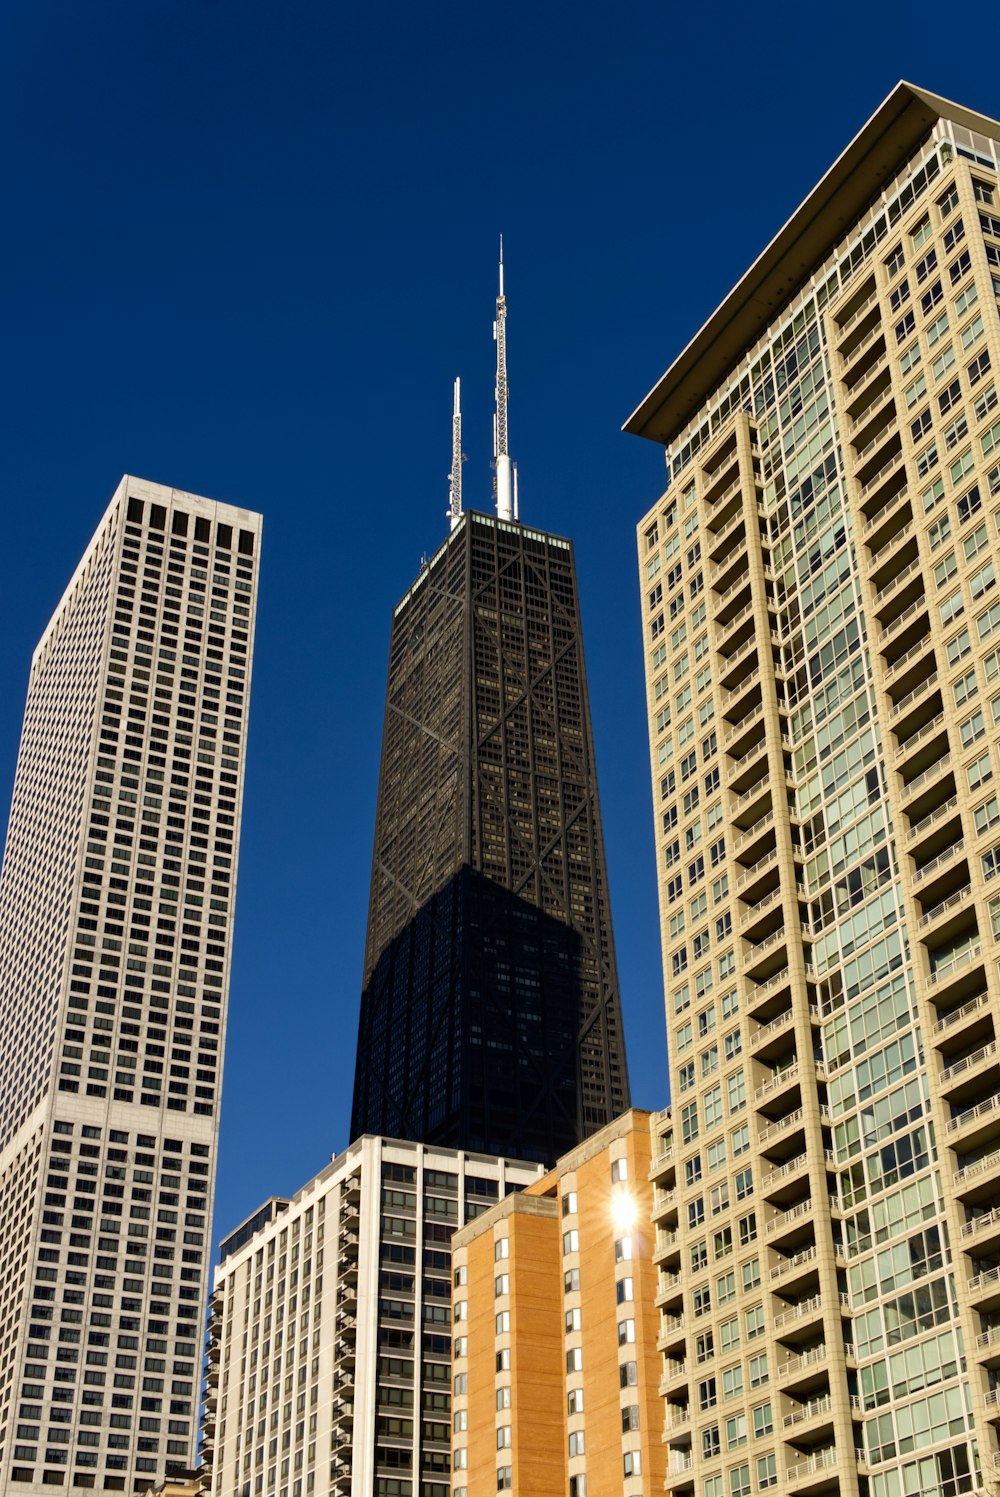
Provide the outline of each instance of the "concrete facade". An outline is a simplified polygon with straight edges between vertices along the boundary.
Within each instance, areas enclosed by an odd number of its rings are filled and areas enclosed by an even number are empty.
[[[673,1120],[663,1118],[654,1163],[669,1492],[709,1497],[826,1492],[953,1495],[994,1479],[1000,1406],[1000,921],[997,777],[1000,773],[1000,410],[996,384],[1000,367],[1000,125],[901,83],[631,418],[626,429],[665,444],[669,486],[638,527]]]
[[[207,1403],[204,1428],[207,1489],[218,1497],[441,1497],[449,1494],[451,1410],[451,1238],[456,1228],[541,1175],[541,1166],[365,1135],[290,1199],[273,1201],[269,1221],[225,1257],[216,1270],[211,1309]]]
[[[172,1466],[191,1466],[196,1452],[198,1398],[261,525],[258,515],[130,477],[123,479],[33,658],[0,887],[0,1492],[25,1495],[62,1487],[143,1493]]]

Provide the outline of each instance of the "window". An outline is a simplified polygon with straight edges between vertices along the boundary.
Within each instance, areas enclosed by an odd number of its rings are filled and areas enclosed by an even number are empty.
[[[746,1076],[742,1070],[727,1078],[727,1097],[729,1113],[732,1114],[742,1109],[746,1104]]]
[[[761,1284],[761,1272],[760,1261],[758,1257],[754,1257],[741,1265],[742,1288],[746,1292],[750,1292]]]
[[[990,753],[988,751],[967,767],[967,776],[970,793],[992,778],[992,765]]]
[[[766,1351],[750,1358],[748,1364],[750,1387],[755,1389],[768,1381],[768,1355]]]
[[[568,1440],[568,1453],[570,1458],[581,1456],[585,1455],[585,1435],[584,1431],[574,1431],[569,1433]]]
[[[582,1414],[584,1410],[584,1389],[576,1389],[568,1391],[567,1398],[567,1410],[570,1417],[577,1415]]]
[[[631,1452],[625,1452],[623,1456],[623,1467],[625,1477],[638,1476],[642,1474],[641,1454],[638,1450]]]
[[[716,1302],[720,1307],[736,1297],[735,1272],[731,1270],[716,1279],[715,1283],[716,1291]]]
[[[745,1311],[745,1330],[747,1339],[751,1340],[764,1333],[766,1328],[764,1306],[758,1305]]]
[[[756,1214],[752,1212],[737,1221],[740,1246],[745,1246],[756,1240],[757,1236]]]
[[[756,1458],[756,1471],[758,1488],[762,1490],[777,1484],[776,1454],[770,1453]]]
[[[933,323],[929,325],[926,331],[927,347],[932,350],[947,333],[950,325],[947,311],[943,311]]]
[[[723,1371],[723,1397],[726,1401],[743,1396],[743,1369],[739,1363]]]
[[[960,735],[963,748],[968,748],[985,734],[985,724],[983,712],[980,708],[970,717],[960,724]]]
[[[973,668],[955,683],[953,688],[956,706],[962,706],[977,693],[978,689],[975,669]]]
[[[748,1442],[747,1423],[746,1414],[741,1413],[730,1417],[726,1421],[726,1445],[728,1450],[738,1449]]]

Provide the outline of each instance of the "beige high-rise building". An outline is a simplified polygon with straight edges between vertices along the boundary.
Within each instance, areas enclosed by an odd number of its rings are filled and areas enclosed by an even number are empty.
[[[630,1110],[564,1156],[542,1180],[508,1197],[454,1236],[453,1497],[486,1497],[503,1490],[529,1497],[637,1497],[662,1491],[667,1460],[661,1440],[656,1267],[653,1263],[651,1153],[661,1118]]]
[[[14,1496],[64,1488],[144,1493],[174,1465],[187,1468],[195,1459],[205,1304],[261,521],[250,512],[128,477],[122,480],[33,657],[0,886],[0,1492]]]
[[[290,1199],[274,1198],[223,1241],[211,1304],[205,1431],[206,1491],[222,1497],[450,1497],[452,1236],[458,1228],[541,1176],[540,1165],[366,1135],[350,1146]]]
[[[638,528],[673,1118],[654,1163],[670,1492],[708,1497],[830,1492],[951,1497],[995,1478],[1000,1419],[1000,1048],[1000,402],[1000,124],[900,83],[631,417],[626,428],[666,447],[668,486]]]

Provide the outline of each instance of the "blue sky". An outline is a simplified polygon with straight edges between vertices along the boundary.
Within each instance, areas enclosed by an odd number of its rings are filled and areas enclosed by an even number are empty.
[[[10,795],[30,653],[123,471],[262,510],[266,519],[217,1198],[217,1236],[271,1193],[295,1190],[347,1140],[390,609],[445,534],[452,378],[463,376],[467,504],[489,507],[496,243],[506,243],[512,451],[521,473],[522,518],[575,538],[634,1101],[656,1107],[666,1100],[666,1066],[633,527],[663,487],[662,453],[618,430],[627,415],[900,76],[998,116],[995,35],[944,51],[939,7],[884,5],[866,12],[863,36],[837,37],[837,11],[802,6],[513,4],[509,6],[145,0],[5,0],[0,7],[0,127],[7,143],[0,242],[4,512],[0,565],[0,802]]]

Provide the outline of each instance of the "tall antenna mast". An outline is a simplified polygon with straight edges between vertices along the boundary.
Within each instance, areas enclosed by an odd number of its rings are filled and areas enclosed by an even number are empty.
[[[465,458],[462,448],[460,396],[460,378],[454,380],[454,397],[452,431],[452,464],[449,479],[449,511],[450,527],[453,531],[462,517],[462,468]]]
[[[494,336],[497,346],[496,407],[494,419],[494,448],[497,512],[500,519],[509,520],[513,518],[511,464],[508,448],[508,393],[505,332],[506,312],[502,242],[501,235],[499,269],[499,293],[497,297]]]

